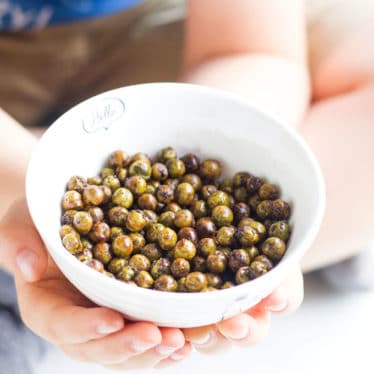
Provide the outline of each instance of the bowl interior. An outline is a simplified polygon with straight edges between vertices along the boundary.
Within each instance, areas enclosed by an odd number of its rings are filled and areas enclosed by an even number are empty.
[[[73,257],[62,247],[59,236],[61,207],[60,203],[67,181],[71,175],[96,176],[109,154],[116,149],[123,149],[130,153],[145,151],[152,155],[161,148],[169,145],[175,147],[181,156],[186,152],[194,152],[203,158],[217,158],[223,162],[225,176],[244,170],[266,178],[270,182],[281,186],[283,198],[292,203],[292,223],[293,230],[288,250],[280,265],[289,258],[298,260],[311,243],[319,227],[324,207],[323,183],[317,163],[309,150],[296,134],[264,115],[253,109],[249,105],[233,96],[214,90],[190,85],[165,83],[132,86],[111,91],[90,99],[73,108],[57,120],[44,135],[32,158],[27,176],[27,192],[29,207],[34,221],[49,250],[61,258]]]

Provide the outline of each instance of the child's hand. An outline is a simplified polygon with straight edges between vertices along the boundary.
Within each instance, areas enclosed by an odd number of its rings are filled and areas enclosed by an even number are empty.
[[[125,321],[120,313],[103,307],[97,307],[74,288],[57,268],[53,261],[47,254],[42,242],[33,225],[27,210],[26,204],[23,200],[15,203],[0,223],[0,262],[13,271],[15,277],[19,304],[22,317],[27,326],[36,333],[57,346],[70,356],[79,360],[97,363],[115,369],[129,369],[154,367],[160,363],[170,364],[185,357],[191,350],[190,344],[186,342],[181,330],[174,328],[160,328],[150,323],[142,322],[132,323]]]
[[[216,353],[222,350],[227,350],[231,345],[247,346],[252,345],[260,341],[265,337],[270,325],[270,321],[271,313],[282,314],[289,313],[297,309],[301,304],[303,297],[303,277],[299,268],[293,271],[277,290],[263,300],[257,305],[246,312],[212,326],[188,329],[184,330],[186,340],[192,343],[196,349],[202,353]]]

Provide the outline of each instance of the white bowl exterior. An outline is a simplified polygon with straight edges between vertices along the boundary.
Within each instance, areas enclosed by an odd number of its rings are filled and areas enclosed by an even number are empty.
[[[27,178],[27,200],[33,220],[50,253],[66,277],[85,295],[98,304],[122,311],[128,318],[151,321],[163,326],[191,327],[213,323],[236,314],[254,305],[274,289],[310,246],[321,224],[325,203],[324,184],[318,164],[307,146],[293,131],[255,110],[241,99],[223,92],[192,85],[169,83],[157,83],[125,87],[96,96],[78,105],[59,118],[46,132],[36,149],[30,162]],[[203,157],[216,158],[222,161],[226,175],[243,170],[265,177],[271,182],[282,186],[282,197],[292,203],[292,234],[286,254],[279,265],[264,276],[240,286],[217,292],[198,294],[180,294],[159,292],[130,286],[102,275],[80,263],[62,247],[59,235],[61,209],[60,204],[67,181],[71,175],[95,176],[112,150],[124,149],[130,153],[145,151],[151,154],[168,145],[175,147],[179,154],[194,152]]]

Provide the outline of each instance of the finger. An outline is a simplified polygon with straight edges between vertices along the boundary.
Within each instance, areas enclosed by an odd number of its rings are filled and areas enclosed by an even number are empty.
[[[153,324],[146,322],[129,323],[120,331],[106,337],[81,344],[71,346],[75,353],[85,361],[94,362],[105,365],[113,365],[121,363],[133,356],[138,355],[158,346],[162,340],[162,336],[160,330]]]
[[[26,205],[25,199],[14,202],[6,214],[3,218],[0,224],[0,254],[6,267],[14,271],[17,269],[19,274],[27,281],[32,282],[38,280],[44,273],[47,267],[48,260],[48,256],[42,240],[34,227]]]
[[[161,333],[162,337],[162,341],[160,345],[142,354],[133,357],[127,360],[109,367],[115,370],[122,370],[126,369],[129,370],[133,370],[141,368],[152,368],[156,366],[159,362],[169,356],[171,356],[177,351],[183,347],[185,343],[185,339],[183,334],[181,330],[176,328],[160,328]]]
[[[162,369],[176,364],[180,362],[189,356],[192,352],[192,348],[191,344],[187,342],[184,347],[174,353],[169,357],[160,361],[155,367],[157,369]]]
[[[274,313],[281,314],[288,314],[294,312],[301,305],[304,295],[303,277],[300,268],[297,268],[291,273],[273,293],[261,301],[259,305],[263,308]]]

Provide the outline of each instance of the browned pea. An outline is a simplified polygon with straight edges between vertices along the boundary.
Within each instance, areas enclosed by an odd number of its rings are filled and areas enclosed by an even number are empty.
[[[73,227],[74,226],[68,225],[62,225],[59,231],[60,237],[61,239],[66,235],[71,233],[76,234],[79,239],[79,234],[77,232]]]
[[[234,236],[236,231],[234,226],[223,226],[217,231],[216,235],[216,239],[217,243],[221,246],[231,246],[234,244],[235,238]]]
[[[195,195],[195,191],[192,185],[188,183],[182,183],[177,186],[175,193],[175,198],[176,202],[182,206],[187,206],[191,204],[194,200]]]
[[[165,164],[161,163],[154,163],[152,167],[152,178],[155,180],[159,181],[163,181],[167,179],[169,175],[168,172],[168,170]]]
[[[192,153],[189,153],[185,155],[180,159],[184,162],[186,169],[186,171],[189,173],[198,171],[200,166],[200,160],[196,155]]]
[[[173,249],[177,242],[177,235],[175,231],[168,227],[167,227],[159,233],[158,238],[158,242],[162,250],[169,250]]]
[[[156,210],[155,210],[157,214],[161,214],[165,209],[166,204],[164,203],[162,203],[158,202],[156,208]]]
[[[206,275],[200,272],[192,272],[187,275],[185,281],[184,285],[188,292],[199,292],[203,290],[203,289],[207,287],[207,280]]]
[[[205,217],[209,215],[209,210],[207,204],[204,200],[196,200],[191,204],[190,209],[193,214],[195,218],[199,219],[200,218]]]
[[[221,288],[223,283],[222,279],[218,274],[208,273],[206,275],[208,287]]]
[[[174,227],[175,213],[171,211],[164,211],[160,216],[158,221],[165,226],[172,228]]]
[[[262,253],[271,259],[276,261],[281,259],[284,254],[286,250],[286,246],[284,241],[282,239],[275,237],[271,237],[266,239],[264,243],[262,245]]]
[[[92,260],[93,258],[92,252],[88,249],[83,247],[82,252],[79,252],[81,253],[75,255],[75,256],[80,262],[84,262]]]
[[[196,224],[196,229],[200,238],[210,237],[214,237],[214,236],[216,232],[216,227],[213,220],[209,217],[203,217],[198,220]]]
[[[183,258],[187,260],[191,260],[196,254],[196,248],[194,244],[190,240],[184,239],[180,239],[176,244],[173,251],[174,258]]]
[[[174,213],[175,213],[182,209],[181,208],[177,203],[173,202],[167,204],[166,209],[168,211],[170,211]]]
[[[146,192],[147,184],[146,179],[139,175],[135,175],[126,179],[125,183],[125,187],[130,190],[133,194],[138,195],[140,195]]]
[[[153,194],[147,193],[145,193],[138,197],[137,203],[139,208],[145,210],[149,210],[153,211],[156,210],[157,204],[158,203],[156,198]]]
[[[246,248],[246,249],[250,257],[251,261],[255,259],[259,254],[259,250],[254,246],[250,246],[252,247]]]
[[[214,208],[212,212],[212,217],[218,227],[226,226],[231,224],[233,220],[233,214],[232,210],[228,207],[224,205],[219,205]]]
[[[143,235],[139,233],[131,233],[129,236],[133,243],[133,253],[138,252],[147,244]]]
[[[110,240],[112,240],[113,241],[117,236],[122,235],[123,235],[123,229],[120,227],[112,226],[110,229]]]
[[[165,228],[165,226],[159,223],[152,223],[148,225],[146,231],[146,237],[148,242],[157,242],[158,240],[159,235]]]
[[[142,211],[138,210],[133,210],[128,213],[126,220],[126,227],[129,231],[134,232],[138,232],[142,230],[147,224],[148,223]]]
[[[245,266],[238,269],[235,275],[235,281],[237,285],[242,284],[247,282],[254,278],[253,271],[249,266]]]
[[[108,176],[110,175],[114,175],[115,173],[115,172],[113,168],[105,167],[101,169],[100,173],[100,177],[103,179]]]
[[[286,221],[277,221],[272,224],[269,229],[269,236],[277,237],[283,240],[283,241],[287,241],[289,237],[290,233],[289,226]]]
[[[236,222],[240,222],[243,218],[245,218],[249,217],[250,213],[250,209],[249,205],[243,202],[238,202],[240,203],[236,203],[233,207],[233,211],[234,217]]]
[[[246,202],[248,199],[248,195],[247,191],[245,187],[239,187],[234,190],[234,197],[237,202]]]
[[[144,217],[146,218],[147,222],[147,226],[152,223],[157,223],[158,221],[158,214],[151,210],[143,210]]]
[[[151,263],[149,259],[145,256],[141,254],[134,254],[129,260],[129,266],[130,266],[137,272],[144,271],[149,271],[151,267]]]
[[[216,251],[215,253],[208,256],[207,259],[207,266],[208,270],[212,273],[222,273],[226,270],[227,264],[227,259],[226,255],[225,255],[219,251]]]
[[[199,254],[203,256],[203,257],[207,257],[212,254],[214,254],[217,248],[215,241],[213,238],[204,238],[200,240],[198,246],[198,250]]]
[[[218,288],[208,286],[201,291],[202,292],[210,292],[218,290],[216,289]]]
[[[128,210],[125,208],[120,206],[116,206],[112,208],[107,213],[110,224],[121,227],[124,227],[125,225],[128,214]]]
[[[184,175],[183,179],[182,177],[182,182],[190,184],[194,189],[195,191],[199,191],[200,190],[202,186],[202,182],[200,177],[197,174],[191,173]]]
[[[268,271],[272,269],[273,268],[273,264],[272,262],[267,256],[263,255],[259,255],[254,258],[254,261],[262,262],[266,267]]]
[[[264,200],[259,203],[257,207],[256,212],[259,217],[264,220],[265,219],[272,217],[273,206],[273,202],[270,200]]]
[[[188,290],[185,284],[186,282],[186,277],[183,277],[181,278],[177,281],[178,285],[177,291],[180,292],[188,292]]]
[[[222,191],[218,190],[214,192],[208,197],[207,204],[210,209],[214,209],[216,207],[221,205],[228,206],[230,205],[230,199],[228,194]]]
[[[249,199],[248,203],[252,211],[256,212],[258,206],[261,202],[261,200],[257,193]]]
[[[185,173],[186,169],[183,161],[179,159],[171,159],[166,162],[166,165],[168,169],[169,174],[171,178],[178,178],[182,177]]]
[[[175,190],[179,183],[179,179],[177,178],[169,178],[163,183],[169,186],[175,191]]]
[[[85,239],[81,239],[83,250],[86,249],[90,251],[94,250],[93,249],[93,245],[89,240]]]
[[[221,289],[225,289],[230,288],[235,286],[235,284],[234,283],[230,281],[225,281],[221,288]]]
[[[251,196],[257,193],[259,189],[263,183],[262,179],[258,177],[254,176],[251,176],[247,179],[246,184],[246,188],[249,195]]]
[[[239,227],[237,231],[236,232],[236,237],[239,242],[243,247],[247,247],[252,246],[252,245],[257,243],[260,239],[260,237],[258,233],[255,229],[248,225],[244,225],[240,227]]]
[[[178,288],[178,284],[176,280],[170,275],[169,275],[163,274],[165,275],[162,275],[158,278],[157,279],[154,284],[154,289],[161,291],[171,292],[175,292]]]
[[[158,186],[156,187],[152,184],[147,184],[146,188],[145,193],[154,195],[156,193],[156,189]]]
[[[135,271],[132,267],[128,265],[124,265],[120,271],[117,274],[118,279],[122,280],[123,281],[132,281],[135,277],[136,272]]]
[[[205,258],[200,256],[195,256],[191,261],[193,271],[197,271],[205,273],[207,268],[207,262]]]
[[[204,160],[200,166],[200,173],[201,177],[206,179],[209,180],[214,180],[220,177],[221,173],[221,166],[218,160],[208,159]]]
[[[177,153],[175,149],[171,147],[166,147],[157,152],[157,153],[156,157],[158,161],[164,163],[168,161],[169,160],[176,159],[177,157]]]
[[[84,189],[83,194],[83,199],[86,205],[93,206],[101,205],[104,201],[105,195],[103,189],[99,186],[94,185],[90,185]]]
[[[154,283],[154,279],[152,277],[149,273],[149,272],[142,270],[144,271],[140,271],[135,277],[135,281],[138,286],[144,288],[150,288],[152,287]]]
[[[87,183],[90,185],[101,185],[102,183],[102,178],[98,176],[94,176],[96,177],[91,177],[87,178]]]
[[[113,175],[109,175],[103,179],[103,184],[109,187],[111,190],[113,192],[121,186],[121,182],[120,181],[117,177]]]
[[[102,242],[96,244],[93,249],[93,254],[94,258],[100,261],[104,264],[106,265],[107,264],[111,261],[112,257],[112,256],[109,243]]]
[[[89,235],[90,239],[94,242],[101,242],[108,241],[110,237],[110,227],[104,222],[99,222],[95,224],[94,224],[92,229]]]
[[[182,209],[175,214],[175,218],[174,223],[177,228],[189,227],[194,225],[194,219],[193,215],[190,210],[184,209]]]
[[[77,211],[78,210],[68,210],[64,212],[61,219],[61,224],[64,225],[71,225],[73,224],[73,220],[74,216]]]
[[[285,220],[289,218],[290,214],[290,207],[288,203],[280,199],[279,199],[272,201],[271,217],[276,220]]]
[[[104,265],[99,261],[95,259],[94,259],[84,262],[85,265],[99,272],[103,273],[105,270]]]
[[[112,192],[111,188],[105,185],[102,185],[98,187],[103,191],[104,196],[103,203],[104,204],[105,204],[111,201],[112,197]]]
[[[93,220],[91,216],[88,212],[80,211],[75,214],[73,221],[74,228],[81,234],[88,234],[91,230],[93,226]]]
[[[171,202],[174,198],[174,188],[170,186],[165,184],[159,186],[156,191],[156,196],[158,201],[166,204]]]
[[[129,236],[125,235],[119,235],[113,240],[112,245],[112,250],[114,254],[118,257],[125,258],[131,255],[133,250],[133,244]]]
[[[215,192],[217,191],[217,187],[214,185],[203,185],[200,192],[201,192],[201,196],[203,200],[207,201],[210,196]]]
[[[88,210],[88,212],[92,218],[94,224],[95,223],[100,222],[104,220],[104,213],[102,209],[98,207],[90,207]]]
[[[171,262],[169,259],[165,258],[161,258],[153,262],[151,269],[151,273],[154,279],[156,279],[160,276],[166,274],[170,274],[171,272]]]
[[[227,247],[218,247],[216,253],[214,254],[220,253],[224,255],[228,260],[229,257],[231,252],[231,248]]]
[[[132,162],[129,167],[129,175],[132,176],[137,175],[141,176],[145,179],[147,180],[151,177],[152,169],[149,160],[137,160],[133,162]]]
[[[247,172],[237,172],[233,177],[233,187],[235,188],[242,187],[246,186],[247,180],[251,177],[249,173]]]
[[[162,254],[161,250],[157,244],[155,243],[148,243],[150,244],[146,244],[143,248],[140,249],[140,253],[148,258],[152,262],[161,258]]]
[[[132,192],[129,189],[125,188],[118,188],[113,194],[112,198],[112,202],[115,204],[128,209],[132,206],[134,199]]]
[[[108,269],[111,273],[116,274],[117,274],[128,264],[128,260],[123,258],[118,258],[116,257],[111,260],[108,265]]]
[[[191,227],[185,227],[181,229],[180,229],[178,233],[178,240],[185,239],[192,241],[195,246],[199,245],[198,244],[198,235],[196,229],[195,229]]]
[[[121,150],[117,150],[110,154],[108,161],[108,165],[113,168],[121,168],[125,167],[129,164],[131,159],[129,155],[125,152]]]
[[[80,193],[76,191],[67,191],[64,195],[62,201],[62,208],[65,210],[77,209],[81,209],[83,206],[82,197]]]
[[[143,152],[137,152],[132,156],[131,161],[132,163],[136,161],[146,161],[151,162],[151,158],[150,157],[147,153]]]
[[[261,222],[255,221],[251,222],[248,225],[254,229],[255,229],[258,234],[260,238],[260,241],[266,234],[266,229],[264,225]]]
[[[236,249],[231,252],[229,257],[228,264],[230,268],[233,272],[236,272],[240,267],[247,266],[250,264],[250,257],[248,253],[245,249]]]
[[[67,190],[74,190],[80,192],[78,193],[82,193],[85,187],[87,187],[87,179],[83,177],[79,176],[72,176],[69,180],[67,186]]]
[[[69,252],[73,254],[77,254],[81,252],[82,250],[82,245],[81,241],[79,237],[76,233],[71,233],[67,234],[63,237],[62,242],[64,246]]]
[[[243,226],[248,226],[246,225],[250,226],[250,225],[254,220],[253,218],[247,217],[248,218],[244,218],[238,223],[237,227],[239,228]]]
[[[269,231],[269,230],[271,226],[273,223],[273,221],[269,219],[265,219],[263,223],[268,233]],[[274,234],[273,236],[275,236]]]
[[[117,175],[118,179],[123,183],[126,179],[128,175],[128,170],[125,168],[120,168],[119,170],[118,168]]]
[[[263,200],[274,200],[278,198],[279,196],[279,191],[278,187],[272,184],[268,183],[263,183],[265,184],[262,184],[258,191],[258,193],[259,197]]]
[[[263,275],[268,272],[269,269],[265,263],[261,261],[253,261],[250,265],[250,269],[252,270],[251,277],[252,279],[260,277],[262,275]]]
[[[190,271],[190,262],[183,258],[176,258],[172,263],[170,268],[172,275],[176,278],[181,278],[187,276]]]
[[[233,192],[233,179],[229,178],[225,178],[222,182],[219,187],[219,189],[229,194],[232,194]]]

